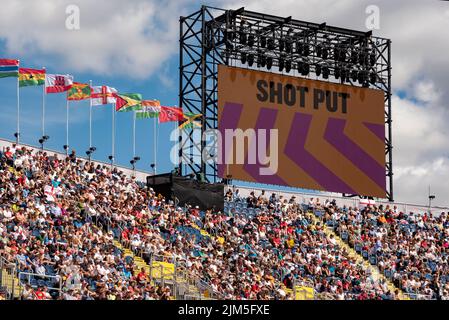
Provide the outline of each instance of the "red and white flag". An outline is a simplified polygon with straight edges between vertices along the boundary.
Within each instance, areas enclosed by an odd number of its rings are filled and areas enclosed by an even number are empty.
[[[73,76],[69,75],[47,74],[45,80],[45,85],[46,93],[57,93],[67,91],[72,87],[73,83]]]
[[[160,109],[159,117],[159,121],[160,123],[174,121],[180,121],[184,118],[183,116],[183,112],[182,108],[161,106]]]
[[[105,86],[93,86],[92,89],[91,97],[92,105],[98,105],[115,104],[117,99],[117,93],[118,93],[117,89],[111,87]]]
[[[44,187],[44,193],[46,196],[47,197],[46,200],[50,202],[55,202],[56,195],[54,189],[54,187],[48,185]]]

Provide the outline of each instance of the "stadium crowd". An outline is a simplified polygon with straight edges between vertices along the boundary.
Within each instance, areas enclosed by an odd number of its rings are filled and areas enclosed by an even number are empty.
[[[197,283],[209,287],[219,299],[293,299],[290,289],[297,285],[313,286],[316,293],[332,299],[398,299],[398,291],[391,292],[384,280],[375,278],[365,266],[349,255],[333,236],[327,234],[323,228],[331,222],[339,233],[347,232],[352,246],[359,242],[365,251],[375,252],[379,269],[391,271],[391,276],[398,286],[409,292],[437,295],[442,298],[447,297],[448,287],[439,285],[441,278],[447,276],[448,224],[446,214],[439,217],[405,215],[394,209],[373,207],[362,210],[337,206],[335,202],[301,204],[294,197],[287,199],[273,194],[268,197],[263,191],[257,197],[253,192],[248,198],[240,197],[238,190],[226,192],[224,212],[202,211],[192,207],[180,208],[132,178],[109,166],[94,164],[78,158],[74,152],[68,157],[59,156],[12,145],[0,151],[0,255],[8,261],[14,261],[20,271],[34,274],[34,282],[25,281],[22,299],[168,299],[175,294],[170,288],[153,282],[144,269],[137,272],[131,257],[126,257],[113,243],[114,238],[150,263],[154,259],[167,259],[184,269]],[[324,212],[319,223],[308,209]],[[61,293],[54,288],[62,288]]]
[[[399,211],[396,206],[367,206],[363,208],[339,207],[334,203],[328,202],[324,204],[312,203],[312,206],[316,212],[323,212],[322,219],[329,225],[334,226],[337,232],[355,248],[379,267],[382,272],[394,282],[396,286],[412,296],[422,299],[449,299],[449,218],[444,212],[437,216],[428,213],[418,214],[411,212],[407,213]]]

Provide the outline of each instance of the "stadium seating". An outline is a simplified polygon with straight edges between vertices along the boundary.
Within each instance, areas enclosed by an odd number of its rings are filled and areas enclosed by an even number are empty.
[[[7,148],[0,153],[0,256],[15,266],[17,280],[10,274],[1,282],[12,281],[21,289],[13,294],[24,299],[108,299],[112,300],[135,299],[385,299],[416,298],[446,298],[449,280],[447,261],[447,220],[433,217],[412,221],[409,216],[393,213],[387,208],[358,209],[339,207],[334,203],[301,203],[295,200],[253,193],[248,197],[242,197],[229,190],[226,194],[223,212],[204,211],[188,206],[182,208],[115,169],[83,161],[20,148]],[[418,257],[405,250],[406,245],[399,241],[406,241],[417,248],[422,257]],[[413,238],[413,234],[424,234],[419,243]],[[413,266],[402,265],[409,258]],[[0,285],[5,290],[11,292],[11,287]],[[429,254],[423,249],[431,249]]]

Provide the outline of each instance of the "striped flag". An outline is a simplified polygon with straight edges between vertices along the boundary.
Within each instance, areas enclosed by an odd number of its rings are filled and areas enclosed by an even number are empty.
[[[18,77],[19,73],[19,61],[14,59],[0,59],[0,78],[9,77]]]
[[[116,104],[117,100],[117,93],[118,93],[117,89],[111,87],[105,86],[93,86],[92,89],[91,100],[92,98],[92,105],[101,105],[112,104]]]
[[[141,110],[136,111],[136,118],[139,119],[155,118],[159,116],[160,110],[161,109],[160,102],[157,100],[143,100],[141,104],[142,106]]]
[[[29,86],[36,86],[43,85],[45,84],[45,80],[46,70],[44,69],[19,68],[19,85],[20,87]]]

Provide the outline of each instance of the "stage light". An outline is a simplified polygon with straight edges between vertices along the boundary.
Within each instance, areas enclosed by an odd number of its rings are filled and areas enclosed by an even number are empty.
[[[141,158],[138,156],[136,156],[132,159],[136,162],[139,161]]]
[[[322,49],[322,58],[324,59],[328,59],[328,56],[329,52],[327,47],[325,45]]]
[[[356,64],[359,60],[359,58],[357,50],[354,47],[351,52],[351,63]]]
[[[63,148],[64,150],[68,150],[69,146],[68,145],[64,145]]]
[[[372,72],[371,74],[370,72],[370,82],[371,84],[375,84],[377,82],[377,78],[376,73]]]
[[[315,53],[316,51],[316,56],[318,57],[322,57],[322,50],[323,52],[322,48],[323,49],[321,44],[319,44],[316,46]]]
[[[40,140],[39,138],[39,144],[43,144],[44,142],[45,141],[41,138]]]
[[[352,70],[351,73],[351,77],[354,83],[355,82],[356,82],[358,78],[358,74],[357,70]]]
[[[267,57],[266,60],[266,66],[269,71],[272,67],[273,60],[272,57]]]
[[[287,59],[285,62],[285,68],[287,73],[289,73],[291,70],[292,65],[291,60]]]
[[[322,65],[317,64],[315,67],[315,74],[318,76],[320,76],[322,71],[321,66]]]
[[[284,65],[285,63],[284,58],[280,57],[282,58],[279,58],[279,70],[281,73],[284,69]]]
[[[359,64],[363,65],[363,66],[367,65],[367,58],[368,60],[367,54],[365,50],[362,50],[359,55]]]
[[[310,70],[309,64],[305,62],[298,62],[297,69],[300,74],[301,72],[301,75],[305,76],[309,74]]]
[[[275,47],[274,40],[275,39],[271,38],[267,40],[267,48],[270,50],[274,50]]]
[[[265,48],[267,44],[267,40],[265,36],[261,36],[260,39],[260,44],[261,48]]]
[[[341,72],[340,67],[335,67],[334,71],[334,75],[336,79],[339,79],[341,74]]]
[[[255,42],[255,36],[252,34],[251,33],[248,37],[248,45],[249,47],[253,47]]]
[[[341,78],[343,82],[349,82],[349,71],[347,69],[343,68],[341,68]]]
[[[364,71],[360,71],[358,74],[358,82],[363,85],[364,83],[365,85],[366,79],[366,72]]]
[[[247,60],[247,54],[244,52],[241,53],[241,57],[240,59],[242,64],[245,64]]]
[[[279,41],[279,49],[281,52],[284,51],[285,47],[285,40],[281,39]]]
[[[303,55],[303,53],[304,47],[302,42],[298,41],[296,44],[296,51],[299,55]]]
[[[252,53],[248,55],[247,60],[249,61],[247,61],[249,66],[251,67],[253,65],[254,61],[254,53],[253,55]]]
[[[113,159],[115,158],[111,155],[107,157],[109,158],[108,159],[111,161],[115,160]]]
[[[240,43],[244,45],[246,45],[247,41],[247,35],[244,33],[240,33]]]
[[[244,30],[244,21],[241,21],[240,24],[239,33],[240,43],[245,45],[247,41],[247,36]]]
[[[309,56],[310,52],[310,48],[308,44],[304,44],[303,47],[303,55],[305,56]]]
[[[291,41],[286,41],[285,48],[286,52],[288,53],[292,53],[292,49],[293,45]]]
[[[370,61],[370,65],[373,66],[376,64],[376,53],[373,51],[372,50],[369,57]]]
[[[322,68],[322,72],[323,76],[324,79],[328,79],[330,71],[328,67],[326,67],[326,66]]]
[[[260,67],[265,67],[266,63],[266,58],[263,54],[259,53],[257,59],[257,66]]]

